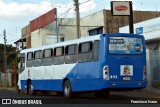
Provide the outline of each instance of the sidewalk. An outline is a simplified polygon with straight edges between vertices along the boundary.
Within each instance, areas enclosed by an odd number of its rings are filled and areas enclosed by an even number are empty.
[[[147,88],[142,90],[155,94],[160,95],[160,89],[155,88],[151,87],[147,87]]]
[[[5,90],[16,91],[16,87],[0,87],[1,90]]]

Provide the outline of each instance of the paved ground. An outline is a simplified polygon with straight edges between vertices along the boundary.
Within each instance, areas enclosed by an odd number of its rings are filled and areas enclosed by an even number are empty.
[[[128,91],[113,91],[112,90],[111,95],[123,96],[135,98],[160,98],[160,90],[153,88],[149,87],[151,88],[141,89],[143,90]],[[0,90],[5,90],[12,91],[16,92],[16,87],[0,87]],[[52,92],[54,93],[50,93],[48,94],[55,95],[56,95],[56,93]],[[82,93],[81,97],[82,96],[87,93]],[[41,94],[40,92],[38,95],[41,95]],[[90,95],[91,97],[93,96],[91,95]],[[21,92],[24,93],[26,92]],[[42,94],[43,95],[44,95],[46,94]]]
[[[67,99],[62,96],[58,96],[54,93],[38,93],[38,94],[34,96],[23,93],[18,94],[15,87],[10,87],[6,88],[4,87],[0,87],[0,100],[4,99],[5,98],[9,99],[22,100],[30,99],[33,100],[42,100],[43,105],[44,104],[48,104],[45,106],[49,107],[47,106],[53,105],[50,107],[54,107],[56,104],[56,107],[94,107],[109,107],[109,105],[112,107],[122,106],[125,107],[134,107],[131,105],[133,105],[137,107],[139,106],[136,104],[132,104],[131,101],[149,101],[147,100],[153,101],[157,101],[158,103],[159,104],[154,104],[154,107],[160,104],[160,94],[156,94],[149,92],[145,90],[134,91],[116,92],[111,92],[110,96],[107,98],[97,98],[91,93],[82,93],[78,98],[68,99]],[[150,106],[137,103],[141,106],[139,107],[153,107],[153,105],[149,104]],[[42,106],[40,105],[38,105],[38,107]],[[0,105],[0,107],[2,106],[4,105]],[[27,107],[28,107],[28,105],[26,106]],[[33,105],[29,106],[30,107]],[[1,104],[1,100],[0,102]],[[17,107],[17,105],[15,106]],[[22,105],[24,106],[26,105]],[[7,107],[9,107],[8,105]]]

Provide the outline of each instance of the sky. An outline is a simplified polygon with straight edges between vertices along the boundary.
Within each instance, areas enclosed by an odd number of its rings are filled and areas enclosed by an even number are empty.
[[[27,25],[28,25],[30,21],[41,15],[54,8],[57,8],[58,14],[58,18],[75,18],[75,12],[73,2],[73,0],[0,0],[0,43],[4,43],[3,37],[3,33],[4,29],[6,30],[7,44],[12,44],[17,40],[21,38],[21,29]],[[106,9],[110,9],[110,1],[128,1],[126,0],[79,0],[80,6],[80,16],[83,17],[101,10]],[[160,11],[160,0],[127,0],[133,2],[133,10],[150,11]]]

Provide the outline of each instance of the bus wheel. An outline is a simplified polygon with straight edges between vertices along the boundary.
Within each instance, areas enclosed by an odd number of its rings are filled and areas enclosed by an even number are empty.
[[[71,98],[72,96],[72,92],[71,85],[69,80],[66,80],[64,83],[64,97],[67,98]]]
[[[37,93],[35,92],[37,91],[33,90],[33,86],[31,82],[29,82],[27,90],[27,93],[31,95],[35,95]]]
[[[110,90],[102,90],[98,91],[94,91],[94,95],[98,98],[104,98],[109,96],[110,94]]]

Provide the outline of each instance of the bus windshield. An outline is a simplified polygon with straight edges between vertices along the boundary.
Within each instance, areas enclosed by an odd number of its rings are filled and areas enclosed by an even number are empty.
[[[109,53],[114,54],[142,54],[143,52],[143,45],[142,40],[141,38],[129,37],[109,37]]]

